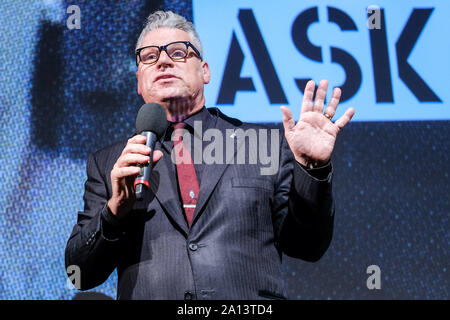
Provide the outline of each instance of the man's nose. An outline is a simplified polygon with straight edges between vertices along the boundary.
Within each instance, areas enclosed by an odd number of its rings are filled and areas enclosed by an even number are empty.
[[[173,60],[170,58],[165,50],[162,50],[160,54],[159,58],[157,62],[157,66],[159,67],[162,66],[173,65]]]

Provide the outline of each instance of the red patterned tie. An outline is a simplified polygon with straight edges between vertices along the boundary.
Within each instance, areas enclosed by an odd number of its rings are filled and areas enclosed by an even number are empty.
[[[183,134],[186,123],[180,122],[173,124],[174,130],[174,148],[178,181],[180,191],[184,210],[189,225],[190,227],[198,198],[199,186],[197,177],[191,155],[189,150],[183,142]]]

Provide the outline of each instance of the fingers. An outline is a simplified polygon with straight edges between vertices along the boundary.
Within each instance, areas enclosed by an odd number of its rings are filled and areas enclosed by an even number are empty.
[[[328,80],[321,80],[318,87],[316,94],[314,103],[313,110],[314,111],[322,113],[324,108],[324,103],[326,96],[328,84]]]
[[[149,155],[151,150],[150,148],[145,145],[141,144],[127,144],[125,148],[123,149],[122,154],[123,155],[130,153],[133,153],[145,155]]]
[[[295,125],[295,121],[293,118],[292,113],[289,108],[285,106],[281,106],[280,109],[282,110],[283,114],[283,124],[285,131],[289,131],[292,130]]]
[[[313,111],[313,104],[312,100],[314,95],[315,83],[313,80],[309,80],[305,87],[302,103],[301,109],[301,113]]]
[[[146,137],[142,135],[138,134],[132,137],[128,140],[127,145],[132,144],[144,144],[145,146],[146,141]]]
[[[145,165],[149,163],[149,156],[146,156],[138,154],[126,154],[119,157],[111,173],[114,178],[118,179],[130,176],[136,175],[140,172],[141,166],[138,166],[138,164]],[[163,153],[159,150],[155,150],[153,154],[153,163],[157,162],[163,157]]]
[[[338,106],[341,95],[341,89],[339,88],[335,88],[333,91],[331,99],[327,108],[326,108],[324,113],[330,115],[330,120],[332,119],[336,111],[337,106]]]
[[[111,180],[114,181],[115,179],[119,179],[127,177],[136,175],[140,172],[141,168],[136,166],[131,166],[127,167],[115,167],[111,172]]]
[[[150,163],[150,157],[151,149],[145,145],[146,137],[141,135],[136,135],[128,140],[127,144],[123,150],[121,156],[117,160],[114,167],[112,174],[117,178],[121,178],[129,176],[138,174],[142,165],[146,165]],[[155,163],[161,159],[164,154],[159,150],[155,150],[153,153],[153,162]]]
[[[116,164],[117,168],[135,166],[138,164],[144,165],[149,163],[150,157],[145,155],[138,154],[132,153],[126,153],[128,154],[121,155],[117,161]]]
[[[128,140],[127,144],[123,150],[121,155],[125,155],[130,153],[133,154],[149,155],[151,151],[151,149],[145,145],[146,141],[146,137],[142,135],[136,135],[134,136]]]
[[[328,84],[328,80],[321,80],[317,89],[314,103],[313,103],[315,84],[313,80],[309,80],[305,87],[301,110],[301,114],[307,112],[323,112],[324,105]],[[329,115],[329,119],[331,120],[335,114],[342,93],[340,88],[334,88],[330,101],[324,112],[325,114]],[[295,122],[292,117],[292,113],[288,108],[283,106],[281,108],[283,112],[283,124],[286,130],[290,130],[295,126]],[[336,126],[340,129],[344,128],[352,118],[355,112],[354,108],[349,108],[340,119],[335,122]]]
[[[349,122],[353,116],[355,112],[356,111],[352,108],[350,108],[346,110],[346,111],[335,123],[335,125],[337,125],[339,129],[343,129]]]
[[[146,148],[145,154],[139,153],[126,153],[122,154],[116,162],[116,166],[118,167],[122,167],[135,166],[136,164],[140,164],[145,165],[149,163],[150,157],[149,157],[151,150],[152,149],[145,146],[141,146]],[[155,163],[161,159],[163,155],[163,153],[159,150],[155,150],[153,153],[153,162]],[[134,147],[130,147],[131,150]]]
[[[111,182],[112,195],[108,202],[108,206],[112,213],[118,216],[123,216],[129,212],[133,203],[136,200],[134,190],[134,179],[141,171],[142,166],[150,163],[150,159],[151,149],[145,145],[146,141],[146,137],[141,135],[136,135],[128,140],[127,144],[122,152],[121,156],[117,160],[110,174]],[[155,163],[161,159],[164,154],[159,150],[155,150],[153,153],[153,162]]]

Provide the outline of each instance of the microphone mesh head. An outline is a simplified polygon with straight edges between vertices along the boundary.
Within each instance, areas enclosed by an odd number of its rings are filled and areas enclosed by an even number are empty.
[[[138,113],[136,120],[136,133],[140,134],[144,131],[150,131],[156,134],[159,139],[163,135],[169,124],[167,120],[166,112],[162,106],[156,103],[147,103],[141,107]]]

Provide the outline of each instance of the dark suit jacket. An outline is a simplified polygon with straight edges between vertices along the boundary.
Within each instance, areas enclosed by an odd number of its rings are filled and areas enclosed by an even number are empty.
[[[296,163],[281,130],[279,137],[279,169],[275,175],[260,175],[261,164],[227,164],[236,158],[236,152],[228,156],[227,163],[206,165],[202,177],[198,202],[191,228],[187,225],[180,203],[174,166],[169,157],[163,157],[154,167],[151,177],[151,187],[144,201],[136,202],[132,211],[127,217],[120,221],[108,211],[106,204],[111,195],[110,171],[126,144],[126,140],[101,150],[90,156],[88,160],[84,199],[85,204],[66,246],[66,266],[77,265],[81,268],[81,290],[89,289],[102,284],[116,267],[118,271],[118,299],[241,299],[286,298],[281,269],[282,254],[310,261],[318,261],[327,249],[332,237],[334,209],[331,191],[331,164],[328,164],[328,174],[320,180]],[[218,109],[207,109],[216,120],[215,127],[225,133],[227,129],[247,129],[257,127],[225,117]],[[236,149],[249,146],[246,140]],[[156,149],[162,147],[158,141]]]

